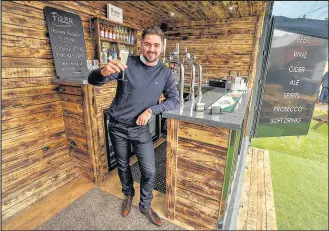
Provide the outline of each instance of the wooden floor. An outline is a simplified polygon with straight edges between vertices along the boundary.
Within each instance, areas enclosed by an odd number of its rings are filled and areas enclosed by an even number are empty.
[[[269,155],[268,151],[261,149],[249,148],[246,161],[247,161],[243,182],[241,197],[241,201],[239,210],[237,226],[237,230],[277,230],[277,228],[272,183],[270,168]]]

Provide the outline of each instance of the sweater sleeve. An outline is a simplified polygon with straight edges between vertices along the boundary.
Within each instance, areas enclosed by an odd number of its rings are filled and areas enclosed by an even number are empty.
[[[119,74],[115,73],[104,77],[101,73],[101,68],[93,70],[89,73],[88,79],[88,83],[95,86],[101,86],[106,82],[110,81],[115,80],[117,79]]]
[[[167,79],[163,93],[166,99],[160,104],[155,105],[149,108],[151,109],[153,114],[158,114],[168,110],[173,110],[179,107],[179,94],[177,89],[176,84],[175,78],[172,72],[170,70],[170,73]]]

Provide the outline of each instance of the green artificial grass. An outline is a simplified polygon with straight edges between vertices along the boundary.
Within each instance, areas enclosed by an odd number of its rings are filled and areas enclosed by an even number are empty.
[[[277,222],[277,226],[279,230],[328,230],[328,165],[317,161],[314,161],[297,157],[283,153],[271,150],[270,155],[271,171],[274,197]]]
[[[274,197],[278,229],[283,230],[328,230],[328,125],[324,124],[316,130],[310,129],[318,122],[312,120],[309,132],[307,136],[301,136],[300,144],[298,148],[298,137],[284,137],[256,138],[252,140],[252,146],[263,149],[269,150]],[[326,112],[315,111],[313,116],[324,114]]]

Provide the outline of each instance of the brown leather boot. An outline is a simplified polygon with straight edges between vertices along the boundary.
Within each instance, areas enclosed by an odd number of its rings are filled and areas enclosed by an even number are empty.
[[[140,212],[144,214],[148,219],[151,223],[157,226],[161,226],[163,222],[162,220],[154,210],[150,207],[147,209],[140,209]]]
[[[133,199],[133,197],[131,196],[125,196],[125,198],[122,204],[122,206],[121,213],[123,217],[127,216],[130,212]]]

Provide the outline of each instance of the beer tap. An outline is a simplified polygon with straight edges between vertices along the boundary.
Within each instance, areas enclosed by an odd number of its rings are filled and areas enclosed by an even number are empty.
[[[191,78],[190,89],[190,93],[188,97],[190,100],[194,101],[194,94],[195,78],[195,65],[193,63],[194,56],[189,53],[188,54],[187,47],[185,49],[185,56],[183,60],[184,64],[189,65],[191,65]]]
[[[195,98],[194,94],[195,80],[195,65],[192,61],[191,64],[191,78],[190,93],[190,98],[193,102]]]
[[[183,62],[182,63],[179,59],[179,43],[176,43],[176,47],[172,53],[170,54],[169,59],[170,63],[174,63],[172,64],[177,65],[180,67],[180,93],[179,91],[180,97],[180,107],[183,107],[184,105],[184,99],[183,95],[184,91],[184,86],[185,70]]]
[[[167,39],[164,39],[163,50],[163,63],[165,63],[166,59],[165,61],[166,57],[166,45]]]
[[[198,66],[198,101],[195,106],[195,110],[198,111],[204,111],[205,109],[205,103],[201,103],[202,95],[202,65],[200,63],[196,62],[193,63],[197,66]]]
[[[194,64],[198,66],[198,100],[199,104],[201,102],[202,94],[202,69],[203,71],[202,66],[200,63],[196,62]]]

